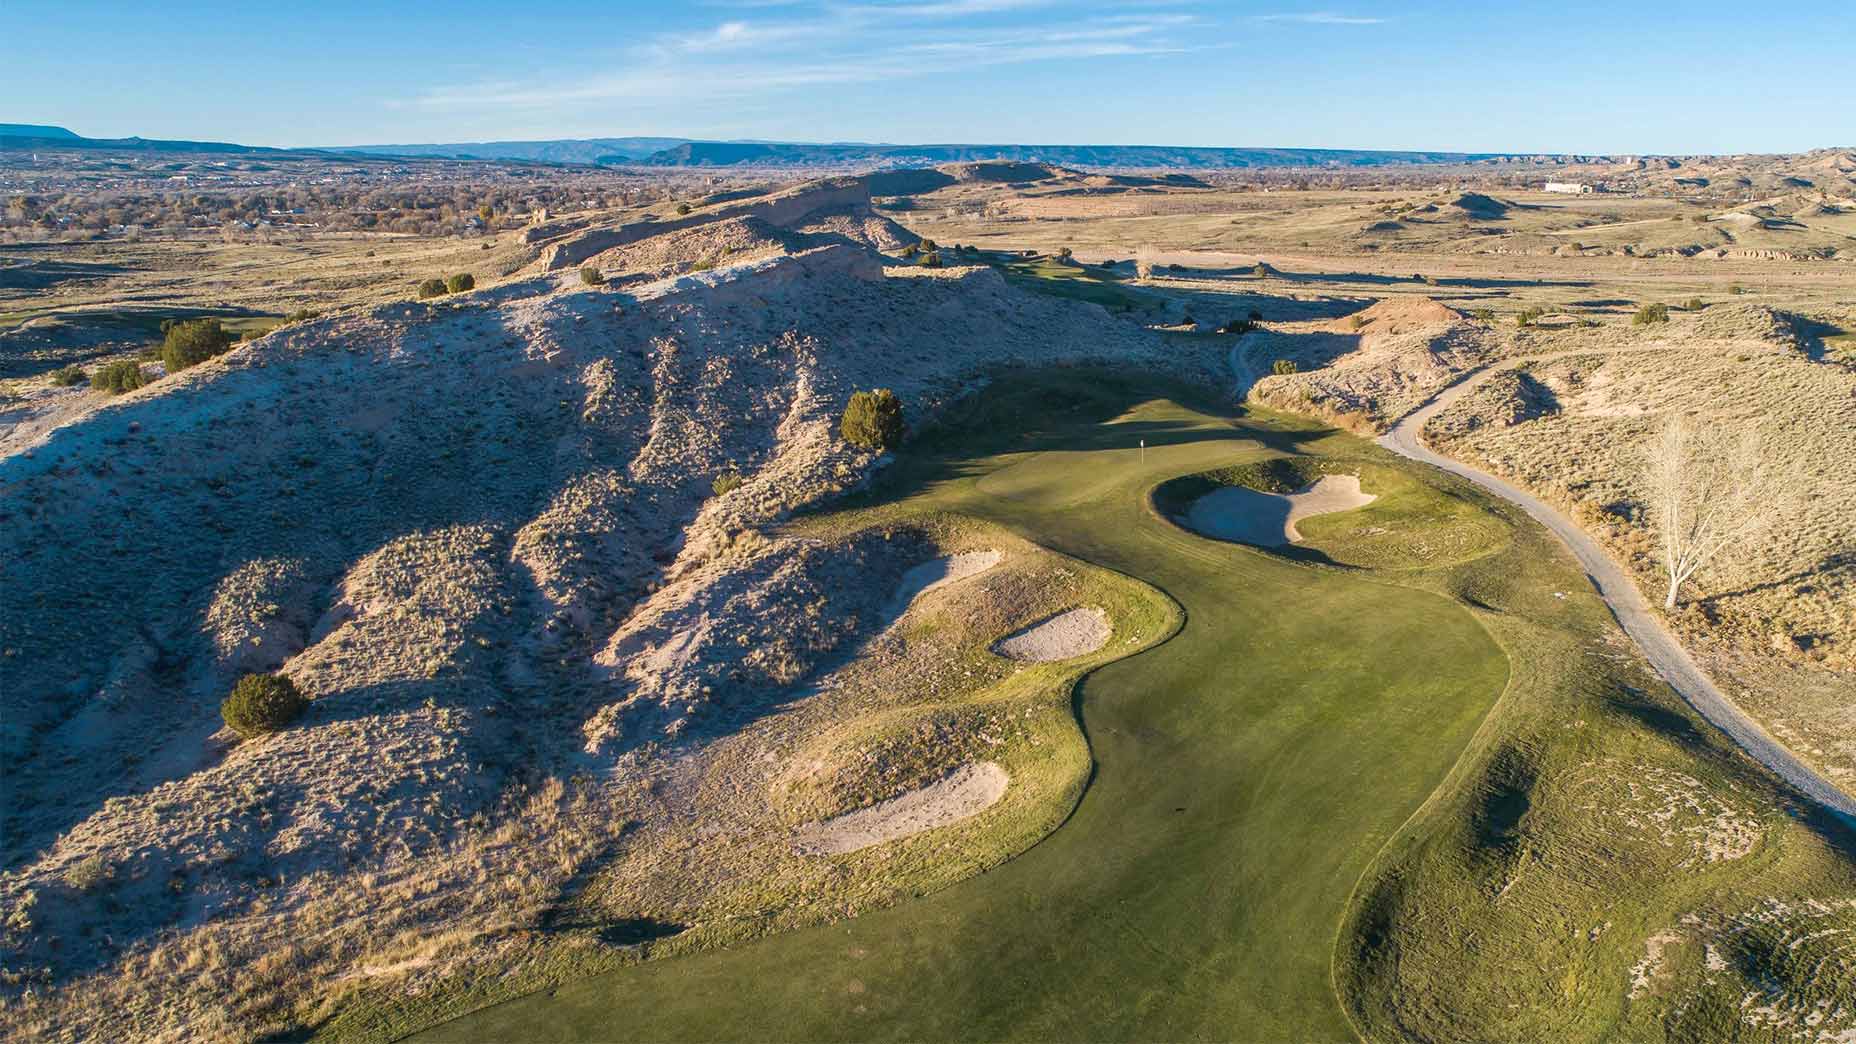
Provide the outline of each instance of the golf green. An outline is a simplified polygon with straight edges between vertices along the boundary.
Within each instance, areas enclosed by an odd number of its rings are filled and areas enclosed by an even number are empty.
[[[1117,416],[1080,407],[1035,415],[1036,435],[941,439],[934,460],[903,461],[889,487],[905,507],[957,512],[1007,526],[1035,542],[1144,580],[1184,608],[1183,629],[1154,649],[1094,671],[1079,687],[1076,704],[1097,768],[1067,824],[1015,860],[939,893],[841,922],[717,951],[645,963],[495,1006],[425,1031],[418,1040],[689,1040],[1224,1039],[1321,1041],[1353,1039],[1331,984],[1330,959],[1356,883],[1378,850],[1444,778],[1508,679],[1508,660],[1475,619],[1450,599],[1338,569],[1318,568],[1192,535],[1154,513],[1149,491],[1168,477],[1263,457],[1297,436],[1255,420],[1224,417],[1130,385]],[[1350,442],[1327,436],[1310,450]]]

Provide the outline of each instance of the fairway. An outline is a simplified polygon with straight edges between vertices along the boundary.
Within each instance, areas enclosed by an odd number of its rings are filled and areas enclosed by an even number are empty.
[[[955,512],[1006,526],[1032,541],[1149,582],[1184,608],[1183,629],[1155,649],[1098,669],[1080,684],[1076,704],[1097,768],[1070,821],[1019,858],[947,890],[854,919],[709,953],[645,963],[486,1009],[427,1031],[417,1040],[806,1039],[1352,1039],[1331,982],[1330,963],[1354,886],[1382,846],[1445,777],[1508,679],[1508,660],[1472,615],[1449,598],[1197,537],[1156,515],[1148,492],[1167,478],[1266,456],[1314,435],[1188,407],[1149,388],[1077,375],[1049,377],[1060,386],[966,416],[962,434],[928,438],[896,467],[883,495],[905,510]],[[1013,417],[1011,432],[983,423],[990,417]]]

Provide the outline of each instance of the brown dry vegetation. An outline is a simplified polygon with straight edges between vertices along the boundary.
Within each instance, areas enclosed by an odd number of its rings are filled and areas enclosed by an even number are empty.
[[[470,239],[409,237],[63,245],[73,273],[0,296],[6,430],[0,432],[0,653],[6,786],[0,1025],[18,1036],[236,1040],[370,1010],[355,998],[454,991],[481,1000],[578,972],[840,916],[989,867],[1050,829],[1086,770],[1056,673],[1016,674],[982,650],[997,635],[1083,601],[1157,613],[1137,591],[1005,533],[876,514],[840,529],[782,525],[796,510],[860,487],[875,462],[832,437],[836,414],[854,388],[895,387],[915,424],[1004,365],[1106,361],[1224,385],[1231,337],[1193,332],[1261,313],[1241,352],[1260,373],[1282,358],[1299,368],[1255,383],[1258,400],[1376,432],[1473,368],[1518,356],[1564,355],[1490,380],[1432,430],[1442,448],[1511,477],[1574,511],[1655,589],[1629,468],[1636,445],[1669,410],[1754,425],[1810,474],[1811,504],[1779,538],[1706,577],[1673,622],[1736,700],[1837,778],[1854,779],[1856,378],[1828,330],[1856,328],[1849,261],[1851,170],[1829,153],[1700,190],[1639,164],[1642,197],[1546,197],[1515,184],[1269,191],[992,167],[848,180],[694,208],[630,203]],[[1014,782],[987,829],[874,850],[833,871],[792,851],[796,826],[890,798],[981,756],[1006,763]],[[277,316],[301,307],[327,311],[118,399],[49,382],[64,363],[134,353],[160,318],[198,310]],[[1119,259],[1088,292],[1117,295],[1140,245],[1158,315],[1127,315],[1023,290],[1042,279],[949,252],[955,267],[927,271],[886,255],[917,238]],[[239,745],[218,728],[217,702],[239,673],[277,669],[314,697],[301,724]],[[903,571],[928,557],[981,547],[1006,551],[1004,564],[901,613],[888,599]],[[1681,840],[1699,861],[1730,857],[1750,810],[1705,808],[1719,831]],[[426,304],[407,301],[419,277],[474,271],[479,290]],[[1652,823],[1686,783],[1646,777],[1626,794]],[[1640,302],[1708,302],[1653,329],[1627,325]],[[412,1026],[336,1023],[356,1035],[388,1037]],[[1811,186],[1766,184],[1810,167]]]
[[[999,533],[982,539],[1016,549],[1016,565],[972,582],[984,599],[843,678],[828,673],[890,627],[886,603],[899,575],[954,538],[918,528],[807,537],[768,530],[795,509],[859,485],[874,461],[831,434],[853,388],[892,386],[918,421],[995,366],[1111,361],[1217,380],[1217,346],[1172,343],[1136,324],[1011,288],[989,268],[887,268],[879,249],[902,234],[858,201],[859,184],[836,181],[682,233],[683,267],[755,221],[774,244],[665,281],[652,254],[595,251],[616,285],[587,288],[558,250],[612,227],[594,222],[543,231],[536,266],[437,302],[362,306],[286,328],[132,393],[12,430],[0,470],[6,583],[0,595],[0,690],[5,692],[4,1024],[10,1033],[147,1039],[244,1038],[325,1019],[373,982],[470,982],[469,968],[494,968],[497,982],[567,928],[593,961],[628,959],[635,944],[674,932],[695,946],[841,913],[972,872],[1041,836],[1074,798],[1082,772],[1054,674],[1005,679],[996,711],[944,703],[1003,681],[951,656],[1066,605],[1066,584],[1106,584]],[[938,771],[978,739],[1021,780],[964,857],[898,861],[874,854],[843,878],[790,854],[791,822],[865,805]],[[277,735],[236,745],[219,729],[217,703],[240,672],[276,668],[313,698],[303,721]],[[711,488],[724,471],[746,480],[723,496]],[[860,720],[861,737],[824,731]]]

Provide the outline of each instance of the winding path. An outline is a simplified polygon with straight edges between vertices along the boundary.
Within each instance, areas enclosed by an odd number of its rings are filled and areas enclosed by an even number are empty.
[[[1712,682],[1650,608],[1632,580],[1576,522],[1519,487],[1424,446],[1419,435],[1428,421],[1490,377],[1528,362],[1593,353],[1587,350],[1510,358],[1467,373],[1405,417],[1376,441],[1396,453],[1456,474],[1518,506],[1555,534],[1571,551],[1621,625],[1663,679],[1702,717],[1726,734],[1741,749],[1807,797],[1856,826],[1856,800],[1795,755],[1729,699]],[[1231,351],[1231,368],[1243,392],[1256,380],[1241,341]]]

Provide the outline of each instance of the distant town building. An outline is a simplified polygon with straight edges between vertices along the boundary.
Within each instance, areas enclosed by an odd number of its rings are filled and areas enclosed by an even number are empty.
[[[1596,186],[1590,184],[1573,182],[1547,182],[1543,189],[1548,192],[1571,194],[1588,194],[1597,191]]]

